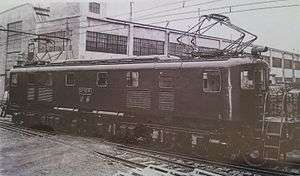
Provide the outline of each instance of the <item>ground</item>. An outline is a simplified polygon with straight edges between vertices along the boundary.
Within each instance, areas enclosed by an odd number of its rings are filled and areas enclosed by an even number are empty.
[[[10,176],[20,175],[24,176],[47,175],[92,175],[111,176],[118,171],[123,171],[128,169],[124,165],[112,161],[106,158],[97,156],[90,152],[77,147],[86,146],[86,141],[71,136],[59,136],[60,140],[71,141],[74,145],[74,147],[62,144],[46,139],[39,137],[33,137],[23,136],[20,134],[1,129],[0,130],[0,175]],[[106,150],[105,146],[98,145],[98,149]]]

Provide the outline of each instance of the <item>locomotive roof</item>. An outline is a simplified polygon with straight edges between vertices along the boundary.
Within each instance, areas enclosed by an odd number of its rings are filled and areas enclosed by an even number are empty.
[[[115,60],[90,60],[86,61],[78,60],[69,61],[58,63],[54,63],[50,64],[25,66],[21,67],[16,67],[11,70],[11,72],[43,72],[66,71],[78,71],[101,70],[123,70],[152,69],[168,69],[191,68],[223,68],[254,63],[264,62],[264,61],[251,58],[252,57],[245,57],[231,58],[223,60],[205,60],[205,61],[197,59],[189,60],[184,60],[177,58],[164,59],[155,57],[147,57],[149,58],[140,59],[132,58],[130,59],[126,58]]]

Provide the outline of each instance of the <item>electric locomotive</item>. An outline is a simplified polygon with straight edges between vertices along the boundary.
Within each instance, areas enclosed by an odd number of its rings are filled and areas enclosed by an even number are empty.
[[[10,93],[8,111],[13,117],[13,121],[18,124],[30,127],[51,129],[51,130],[89,136],[95,136],[132,142],[138,142],[145,145],[196,154],[219,154],[234,159],[243,158],[248,164],[260,164],[265,160],[270,161],[284,159],[286,153],[296,147],[295,127],[299,124],[297,112],[293,117],[286,114],[285,106],[288,95],[283,92],[275,96],[269,90],[269,68],[267,63],[259,56],[259,52],[264,51],[257,48],[252,48],[252,54],[241,54],[239,50],[247,46],[240,43],[232,53],[233,45],[225,48],[222,52],[213,50],[203,52],[202,48],[194,49],[189,57],[151,56],[144,56],[126,57],[117,59],[79,60],[66,61],[54,63],[32,64],[16,67],[10,71]],[[281,97],[282,109],[276,114],[272,114],[274,107],[269,106],[269,102],[275,97]],[[205,16],[205,18],[217,19],[223,24],[229,24],[228,19],[219,15]]]

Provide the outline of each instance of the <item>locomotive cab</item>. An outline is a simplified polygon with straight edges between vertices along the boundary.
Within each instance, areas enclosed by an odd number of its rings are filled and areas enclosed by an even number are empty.
[[[263,112],[264,100],[268,87],[268,67],[264,64],[252,64],[250,65],[246,65],[241,67],[240,70],[240,115],[242,116],[243,120],[247,122],[252,122],[254,123],[262,119],[256,119],[262,117]]]

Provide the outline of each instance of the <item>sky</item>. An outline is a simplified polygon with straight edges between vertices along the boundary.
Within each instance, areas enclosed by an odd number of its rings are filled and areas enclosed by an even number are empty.
[[[247,30],[257,35],[258,38],[255,44],[264,45],[274,48],[300,53],[300,6],[281,8],[274,8],[274,7],[290,5],[300,5],[300,0],[224,0],[106,0],[107,16],[110,17],[129,20],[129,16],[130,2],[133,1],[133,21],[148,24],[163,26],[183,30],[187,30],[192,26],[198,22],[197,14],[203,15],[213,13],[218,13],[227,12],[226,16],[230,17],[232,23]],[[0,1],[0,11],[28,2],[40,6],[47,6],[48,3],[60,1],[58,0],[12,0],[8,1]],[[231,6],[236,6],[231,8],[232,13],[228,13],[230,9],[227,7],[216,10],[209,10],[209,9],[227,6]],[[265,9],[242,12],[235,12],[252,9],[256,9],[259,8],[265,8]],[[197,17],[192,19],[179,20],[177,19],[188,18],[190,17]],[[238,6],[237,5],[248,3],[253,3],[255,4]],[[67,0],[70,1],[85,1],[83,0]],[[228,34],[227,39],[233,36]],[[255,3],[258,2],[265,2],[270,1],[267,3]],[[101,0],[93,0],[97,2]]]

